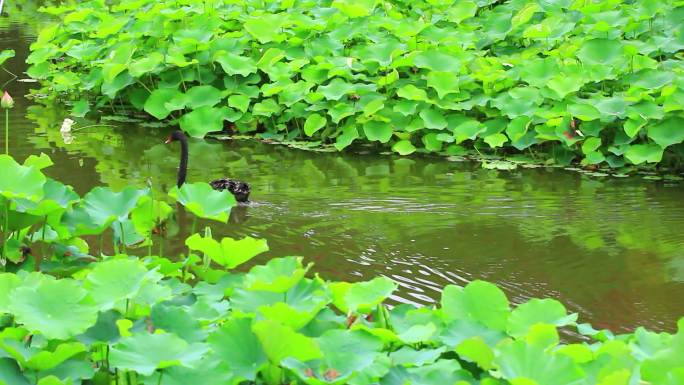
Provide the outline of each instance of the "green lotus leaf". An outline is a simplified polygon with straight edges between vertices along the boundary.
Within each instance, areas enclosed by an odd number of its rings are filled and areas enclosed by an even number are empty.
[[[596,120],[601,118],[601,112],[594,106],[590,104],[583,104],[572,104],[568,105],[568,112],[577,118],[583,121],[589,121]]]
[[[32,155],[28,156],[25,161],[23,165],[29,167],[33,167],[37,170],[42,170],[55,164],[52,161],[49,156],[41,152],[40,156]]]
[[[113,346],[110,352],[110,365],[121,370],[131,370],[146,376],[150,376],[158,369],[163,369],[176,366],[194,367],[201,359],[209,347],[202,344],[190,344],[174,334],[152,334],[142,333],[123,338]]]
[[[419,114],[425,124],[425,127],[429,129],[441,130],[447,127],[447,121],[441,112],[433,108],[427,108],[422,110]]]
[[[600,147],[602,142],[601,143],[601,138],[593,137],[587,137],[582,145],[582,153],[587,154],[594,151]]]
[[[333,295],[333,302],[337,308],[346,313],[351,312],[366,312],[370,311],[389,297],[397,288],[397,284],[389,278],[385,277],[377,277],[369,281],[356,283],[338,282],[329,285]]]
[[[247,111],[250,104],[250,100],[249,96],[245,95],[231,95],[228,99],[228,105],[233,108],[237,109],[243,113]]]
[[[476,363],[481,369],[488,370],[492,368],[492,363],[495,357],[494,351],[487,345],[481,337],[472,337],[461,342],[455,349],[459,356],[467,360]]]
[[[317,91],[324,95],[326,99],[331,100],[340,100],[344,96],[350,94],[354,92],[356,88],[353,84],[348,83],[342,79],[338,78],[334,78],[328,85],[318,87]]]
[[[295,330],[299,330],[313,320],[320,311],[325,308],[331,300],[326,288],[321,280],[315,279],[313,280],[303,279],[286,292],[285,299],[282,303],[279,297],[276,302],[265,303],[257,308],[258,312],[263,315],[266,319],[276,321]]]
[[[460,70],[460,60],[455,56],[447,52],[439,50],[431,50],[429,51],[421,52],[413,57],[413,61],[414,65],[420,68],[426,68],[435,71],[443,71],[456,72]]]
[[[0,180],[0,195],[10,199],[15,198],[23,198],[34,201],[40,200],[44,194],[44,185],[46,182],[46,177],[37,169],[33,167],[20,165],[11,157],[7,155],[0,155],[0,169],[3,170],[3,176]]]
[[[209,237],[203,237],[198,234],[194,234],[186,240],[185,244],[192,250],[200,251],[210,257],[212,260],[220,265],[230,269],[234,268],[250,260],[256,256],[269,250],[268,246],[266,241],[249,237],[238,240],[230,238],[224,238],[219,242]]]
[[[224,51],[218,51],[214,56],[213,60],[220,64],[224,72],[229,75],[236,75],[247,76],[257,71],[257,67],[255,62],[252,58],[238,55]]]
[[[395,57],[399,56],[405,50],[406,46],[393,38],[388,37],[375,44],[364,46],[357,55],[365,61],[374,61],[383,66],[389,66]]]
[[[307,361],[323,357],[323,355],[316,340],[296,332],[290,328],[273,321],[258,321],[253,324],[252,329],[257,336],[261,344],[266,355],[272,363],[279,364],[287,358],[293,358],[302,361]]]
[[[503,147],[504,143],[508,142],[508,137],[505,135],[501,133],[498,133],[486,136],[483,138],[485,142],[486,143],[492,148]]]
[[[476,15],[478,8],[477,2],[469,0],[464,0],[451,4],[447,11],[448,19],[455,23],[460,23],[465,20],[471,18]]]
[[[78,282],[70,279],[57,280],[41,277],[38,281],[32,284],[25,283],[14,290],[8,308],[14,315],[18,323],[33,332],[41,334],[50,339],[60,339],[65,340],[83,332],[96,323],[98,309],[92,300]]]
[[[551,299],[532,299],[513,310],[508,320],[507,330],[510,335],[517,337],[525,335],[532,326],[539,323],[554,325],[559,327],[573,324],[577,318],[576,314],[568,315],[564,306],[558,301]]]
[[[43,199],[37,202],[25,199],[16,199],[17,209],[32,215],[43,217],[56,212],[67,209],[80,200],[80,198],[73,190],[70,186],[66,186],[61,183],[48,178],[43,187],[44,191]]]
[[[564,74],[555,76],[546,83],[546,86],[550,89],[555,92],[559,99],[563,99],[569,94],[574,93],[580,90],[583,84],[580,78],[576,75]]]
[[[411,84],[407,84],[397,90],[397,95],[402,98],[409,100],[418,101],[429,101],[426,91],[415,86]]]
[[[479,122],[474,120],[467,119],[461,123],[456,125],[452,128],[450,127],[456,139],[456,144],[461,143],[466,140],[474,140],[478,135],[480,133],[486,130],[486,127]]]
[[[514,384],[562,385],[576,384],[585,377],[583,372],[568,356],[546,352],[536,345],[529,345],[522,341],[514,341],[500,347],[498,354],[494,361],[503,377]]]
[[[21,285],[21,279],[17,276],[13,274],[7,273],[0,273],[0,314],[7,313],[9,312],[9,306],[11,298],[11,294],[13,290]]]
[[[108,310],[114,307],[118,302],[135,297],[148,275],[148,271],[140,261],[127,259],[113,259],[98,263],[87,276],[83,286],[88,290],[90,295],[98,305],[101,311]]]
[[[663,152],[663,148],[658,145],[654,144],[639,144],[635,145],[630,145],[625,152],[624,155],[630,162],[637,165],[645,162],[652,163],[656,163],[662,161]]]
[[[666,148],[672,145],[680,143],[684,140],[684,118],[680,117],[670,117],[648,128],[648,136],[662,148]]]
[[[205,106],[213,106],[219,103],[223,98],[223,93],[218,89],[209,85],[204,85],[200,86],[196,86],[191,88],[185,93],[186,105],[189,108],[194,109]]]
[[[10,49],[7,49],[0,51],[0,65],[2,65],[9,59],[15,56],[15,51]]]
[[[244,277],[243,285],[246,289],[256,291],[265,291],[281,293],[287,291],[299,282],[307,272],[311,265],[304,267],[301,262],[302,257],[285,257],[270,260],[267,264],[260,266],[256,266],[249,271]]]
[[[249,381],[254,381],[257,374],[263,366],[267,364],[267,357],[257,336],[252,330],[253,320],[250,318],[231,318],[208,337],[208,341],[212,348],[222,360],[229,363],[230,370],[235,373],[238,378]]]
[[[412,144],[410,140],[402,140],[397,142],[392,146],[392,150],[395,152],[399,153],[401,155],[408,155],[414,153],[416,150],[415,146]]]
[[[207,105],[197,108],[184,115],[180,119],[180,125],[181,129],[193,137],[200,138],[204,137],[208,133],[221,131],[223,128],[223,122],[229,110],[225,107],[221,108],[213,107]]]
[[[378,141],[382,143],[387,143],[391,138],[393,133],[392,126],[388,123],[377,121],[370,121],[363,124],[363,129],[367,139],[371,141]]]
[[[560,68],[554,57],[548,57],[543,59],[539,58],[529,61],[521,70],[521,78],[530,85],[541,88],[545,86],[547,82],[556,76],[560,70]]]
[[[406,344],[412,344],[425,343],[429,342],[434,335],[436,333],[437,329],[434,323],[430,322],[423,325],[414,325],[405,330],[398,334],[399,340]]]
[[[367,16],[371,14],[376,4],[376,0],[335,0],[332,2],[332,6],[340,10],[342,13],[351,18],[355,18]]]
[[[344,126],[340,135],[338,135],[336,139],[335,148],[339,151],[347,147],[355,140],[359,138],[358,130],[354,124],[349,124]]]
[[[674,74],[671,72],[665,71],[658,69],[644,69],[634,74],[633,76],[629,77],[629,83],[630,85],[650,90],[659,89],[671,83],[674,78]]]
[[[193,343],[205,341],[207,337],[207,331],[203,329],[199,321],[191,316],[184,307],[167,305],[166,303],[159,303],[152,307],[150,316],[152,324],[157,328],[176,335],[180,337],[189,343]]]
[[[346,117],[351,116],[355,113],[354,107],[347,103],[342,102],[335,104],[332,108],[328,109],[328,114],[332,119],[332,123],[338,123]]]
[[[470,283],[463,288],[453,285],[449,285],[444,289],[441,301],[442,309],[446,317],[450,319],[471,319],[495,330],[506,330],[507,320],[510,313],[508,300],[503,292],[494,285],[483,281],[476,280]]]
[[[75,102],[74,101],[73,107],[71,113],[72,116],[77,117],[85,117],[90,110],[90,105],[88,101],[84,99],[83,99]]]
[[[460,91],[459,86],[459,78],[457,74],[453,72],[447,72],[431,71],[427,77],[427,85],[435,90],[440,98],[444,98],[446,96],[450,94],[458,93]]]
[[[191,368],[187,368],[182,366],[173,366],[157,372],[154,376],[146,378],[152,383],[167,385],[185,385],[190,384],[217,385],[236,384],[240,380],[228,367],[227,363],[212,354],[203,359]]]
[[[623,97],[614,96],[613,97],[605,98],[599,100],[594,103],[594,106],[604,115],[611,115],[616,116],[622,118],[626,115],[626,109],[628,105],[627,101]]]
[[[287,13],[281,13],[277,14],[263,14],[256,17],[251,17],[244,22],[244,27],[247,32],[258,40],[260,43],[279,42],[284,40],[284,36],[279,33],[280,28],[286,23]]]
[[[176,187],[169,191],[169,195],[184,206],[197,217],[215,220],[221,222],[227,222],[231,208],[237,204],[234,197],[229,191],[219,191],[213,190],[209,184],[200,182],[190,184],[186,183],[180,189]]]
[[[390,353],[390,357],[393,363],[397,365],[414,366],[423,366],[423,365],[435,362],[446,350],[445,346],[435,349],[428,349],[416,350],[409,346],[405,346],[394,352]]]
[[[139,200],[136,208],[131,211],[131,223],[134,225],[136,232],[145,237],[150,238],[152,231],[155,227],[169,218],[173,211],[173,209],[166,202],[154,200],[148,196],[142,196]]]
[[[53,351],[43,350],[32,356],[26,361],[25,366],[30,369],[40,371],[50,370],[60,365],[72,357],[81,353],[86,352],[86,346],[79,342],[71,342],[69,343],[64,343],[57,346]]]
[[[612,64],[623,56],[623,46],[620,40],[600,39],[592,39],[584,42],[577,55],[580,60],[585,63],[599,65],[610,65]]]
[[[422,141],[425,147],[428,151],[437,152],[441,151],[443,145],[443,141],[439,140],[439,134],[435,133],[430,133],[423,136]]]
[[[0,358],[0,383],[7,385],[28,385],[32,383],[22,374],[22,371],[15,361],[9,358]]]
[[[304,126],[304,131],[307,136],[311,136],[327,124],[326,118],[318,114],[311,114],[306,120]]]
[[[381,340],[361,330],[330,330],[316,339],[324,358],[305,363],[292,358],[283,360],[283,365],[295,371],[302,381],[306,381],[312,377],[309,373],[313,374],[313,377],[320,378],[331,377],[326,375],[332,368],[337,373],[337,377],[322,383],[346,383],[354,374],[358,373],[371,366],[380,353],[382,346]]]
[[[164,57],[161,53],[157,52],[152,52],[146,56],[133,61],[129,63],[127,67],[130,74],[134,77],[138,78],[146,74],[154,72],[162,65],[164,61]]]
[[[181,92],[174,88],[160,88],[153,91],[146,100],[143,108],[148,113],[160,120],[169,116],[171,112],[165,105],[174,98],[178,96]]]
[[[140,190],[133,187],[128,187],[119,192],[114,192],[108,188],[96,187],[83,197],[83,208],[92,219],[100,226],[106,225],[107,226],[116,220],[122,221],[128,218],[131,212],[136,206],[141,196],[147,194],[146,190]]]
[[[678,332],[672,338],[671,344],[667,347],[659,351],[644,361],[640,369],[642,380],[650,382],[654,384],[676,384],[675,379],[683,378],[684,368],[682,364],[684,357],[684,319],[680,319],[678,323]]]

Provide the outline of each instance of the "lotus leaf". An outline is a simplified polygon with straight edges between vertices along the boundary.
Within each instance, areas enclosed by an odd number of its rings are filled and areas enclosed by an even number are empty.
[[[9,198],[23,198],[34,201],[40,200],[44,195],[43,187],[46,182],[46,177],[37,169],[31,166],[24,166],[20,165],[11,157],[7,155],[0,155],[0,167],[3,171],[3,178],[0,178],[0,195]]]
[[[192,367],[197,365],[207,350],[207,346],[200,344],[189,344],[174,334],[137,334],[121,339],[110,351],[110,363],[113,367],[125,370],[133,370],[143,375],[148,376],[152,375],[155,370],[177,366]]]
[[[299,282],[304,276],[310,267],[310,265],[305,267],[301,264],[302,257],[284,257],[270,260],[268,263],[262,266],[257,266],[251,269],[244,277],[244,287],[249,290],[258,291],[266,291],[280,293],[287,291]]]
[[[333,296],[333,301],[336,307],[345,312],[367,312],[374,308],[388,298],[397,287],[397,283],[386,277],[378,277],[369,281],[351,284],[343,282],[330,284]]]
[[[227,221],[231,209],[236,203],[235,198],[227,191],[214,191],[208,183],[198,183],[187,184],[186,182],[180,189],[176,187],[169,191],[169,195],[184,206],[195,215],[199,217],[223,222]]]
[[[202,237],[198,234],[194,234],[186,240],[186,245],[192,250],[200,251],[209,256],[212,260],[220,265],[230,269],[238,266],[248,261],[257,255],[269,250],[265,240],[260,240],[249,237],[246,237],[240,240],[235,240],[231,238],[224,238],[219,242],[209,238]]]
[[[79,283],[73,280],[55,280],[42,277],[34,284],[28,285],[27,282],[16,288],[12,293],[8,308],[15,315],[17,322],[33,332],[39,333],[50,339],[60,339],[64,340],[83,332],[90,327],[94,325],[97,319],[97,308],[85,289],[81,287]]]
[[[323,356],[317,341],[296,332],[290,328],[273,321],[258,321],[253,324],[252,329],[257,336],[261,344],[266,355],[272,363],[279,363],[288,358],[293,358],[302,361],[307,361],[319,358]]]
[[[503,292],[495,286],[489,283],[481,281],[474,281],[462,288],[452,285],[446,286],[443,292],[441,302],[443,312],[447,318],[454,319],[468,319],[479,322],[494,330],[505,330],[510,312],[508,300]]]

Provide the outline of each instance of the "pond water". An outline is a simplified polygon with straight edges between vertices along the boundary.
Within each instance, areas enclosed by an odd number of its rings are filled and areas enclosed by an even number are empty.
[[[227,175],[252,183],[254,205],[235,209],[228,224],[214,227],[214,236],[249,236],[267,238],[271,249],[268,256],[300,255],[317,264],[315,270],[328,279],[365,280],[382,273],[402,285],[394,300],[428,305],[439,300],[439,290],[450,282],[461,285],[477,278],[499,284],[516,304],[532,297],[554,297],[579,314],[581,321],[618,331],[628,331],[640,324],[656,330],[674,330],[676,320],[684,314],[684,184],[649,181],[636,176],[624,179],[598,178],[564,170],[539,168],[510,171],[483,170],[478,164],[455,162],[439,157],[399,157],[390,155],[310,152],[253,141],[191,141],[189,181],[206,181]],[[11,112],[11,153],[18,159],[45,151],[56,163],[46,174],[72,186],[81,194],[102,183],[118,189],[130,185],[144,187],[150,178],[157,191],[174,186],[179,147],[162,143],[170,129],[144,127],[136,123],[109,123],[118,127],[91,127],[75,133],[72,141],[60,137],[59,127],[67,112],[35,105],[24,98],[32,84],[14,80],[6,86],[18,104]],[[0,44],[18,51],[6,67],[20,77],[35,25],[8,23],[5,17],[0,25]],[[171,252],[182,252],[180,240],[188,234],[189,224],[181,222]],[[1,73],[0,82],[9,79],[9,74]],[[93,123],[78,121],[76,127]]]

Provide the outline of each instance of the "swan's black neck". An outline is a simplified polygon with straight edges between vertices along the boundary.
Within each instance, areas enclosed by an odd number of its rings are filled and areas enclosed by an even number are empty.
[[[177,186],[180,188],[185,182],[187,173],[188,159],[188,144],[186,136],[181,134],[178,138],[181,148],[181,152],[179,168],[177,178]]]

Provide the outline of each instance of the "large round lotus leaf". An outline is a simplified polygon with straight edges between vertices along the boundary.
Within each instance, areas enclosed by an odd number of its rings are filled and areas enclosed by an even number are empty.
[[[524,65],[521,70],[521,75],[522,80],[533,86],[542,87],[552,78],[558,74],[560,68],[555,59],[553,58],[546,58],[544,59],[538,58],[532,60]]]
[[[212,260],[220,265],[230,269],[234,268],[250,260],[257,255],[265,252],[269,250],[266,240],[262,240],[248,237],[238,240],[230,238],[224,238],[219,242],[209,237],[203,237],[198,234],[194,234],[186,240],[185,244],[192,250],[200,251],[210,257]]]
[[[354,18],[366,16],[370,15],[375,7],[377,2],[374,0],[333,0],[332,6],[338,9],[343,13],[349,17]]]
[[[429,51],[419,53],[413,57],[413,61],[414,65],[420,68],[426,68],[435,71],[445,71],[458,72],[460,69],[460,60],[455,56],[447,52],[436,50],[431,50]]]
[[[257,336],[252,330],[252,326],[253,322],[251,318],[233,318],[226,322],[218,329],[209,336],[208,341],[214,351],[223,361],[228,363],[231,370],[235,375],[241,379],[249,381],[254,381],[258,372],[268,361],[265,353]]]
[[[577,55],[581,61],[588,64],[609,65],[623,56],[623,45],[619,40],[603,39],[592,39],[584,42]]]
[[[7,155],[0,155],[0,170],[2,170],[2,176],[0,179],[0,195],[9,198],[24,198],[36,201],[42,198],[44,193],[43,187],[46,182],[46,177],[38,170],[33,167],[20,165],[11,157]]]
[[[219,108],[207,106],[200,107],[182,116],[180,120],[180,126],[183,131],[187,132],[190,136],[200,138],[204,137],[208,133],[221,131],[223,128],[223,121],[229,111],[227,107]]]
[[[6,273],[2,273],[0,276],[0,314],[7,313],[9,312],[8,305],[9,307],[11,296],[12,298],[12,292],[15,288],[19,287],[21,283],[21,279],[14,274]]]
[[[295,370],[301,379],[307,379],[307,368],[311,368],[315,377],[323,378],[333,370],[338,374],[333,383],[345,382],[344,380],[372,365],[375,359],[379,355],[382,348],[382,343],[377,337],[360,330],[329,330],[318,338],[317,341],[323,354],[323,358],[306,364],[294,359],[287,359],[283,362],[284,366]]]
[[[433,108],[427,108],[422,110],[419,114],[425,124],[425,127],[429,129],[441,130],[447,127],[447,121],[443,115],[442,112]]]
[[[31,380],[31,382],[22,374],[22,370],[14,360],[10,358],[6,358],[2,357],[4,358],[0,358],[0,384],[7,385],[28,385],[33,383]]]
[[[630,162],[637,165],[645,162],[652,163],[656,163],[662,161],[663,152],[663,148],[656,144],[638,144],[636,145],[630,145],[625,152],[624,155]]]
[[[102,310],[107,310],[112,308],[120,301],[133,298],[139,291],[146,277],[148,272],[144,265],[139,260],[121,259],[116,259],[98,263],[88,275],[85,281],[85,287],[89,292],[91,296]]]
[[[505,330],[510,312],[508,300],[503,292],[493,284],[478,280],[470,283],[464,288],[452,285],[446,286],[443,292],[441,301],[442,309],[446,317],[450,319],[471,319],[495,330]]]
[[[214,61],[219,63],[226,74],[231,75],[236,75],[247,76],[253,73],[256,73],[257,69],[255,61],[251,58],[238,55],[224,51],[219,51],[214,56]]]
[[[363,129],[367,139],[371,141],[378,141],[382,143],[387,143],[391,138],[393,133],[392,126],[388,123],[377,121],[370,121],[364,124]]]
[[[546,385],[574,385],[584,378],[584,373],[570,358],[564,355],[547,352],[537,345],[529,345],[524,341],[516,341],[500,346],[495,363],[504,378],[512,383]],[[536,382],[528,382],[531,380]]]
[[[528,332],[529,328],[538,323],[548,324],[558,326],[564,326],[572,324],[577,318],[576,314],[567,315],[565,307],[558,301],[551,299],[533,299],[518,306],[511,314],[508,320],[507,330],[510,335],[517,337],[523,336]]]
[[[186,106],[193,109],[205,106],[213,106],[219,103],[223,97],[222,91],[212,86],[206,85],[201,86],[196,86],[189,89],[188,90],[185,95],[186,101]]]
[[[100,187],[96,187],[83,197],[83,208],[94,221],[99,225],[108,225],[117,220],[121,221],[125,220],[136,206],[140,197],[147,194],[146,190],[140,190],[133,187],[128,187],[119,192],[114,192],[108,188]]]
[[[246,289],[254,291],[284,292],[288,290],[298,283],[304,276],[311,265],[304,267],[301,262],[302,257],[286,257],[282,258],[271,259],[267,264],[253,267],[244,277],[243,283]]]
[[[656,143],[663,148],[680,143],[684,140],[684,118],[678,117],[670,117],[648,128],[648,136]]]
[[[326,118],[318,114],[311,114],[306,120],[304,124],[304,131],[307,136],[311,136],[325,126],[326,122]]]
[[[350,94],[355,91],[355,86],[339,78],[335,78],[327,85],[318,87],[317,91],[324,95],[326,99],[331,100],[339,100],[344,96]]]
[[[160,120],[167,118],[172,111],[165,106],[170,101],[175,97],[182,93],[174,88],[160,88],[153,91],[146,100],[143,108],[148,113]]]
[[[79,342],[72,342],[68,343],[64,343],[57,346],[54,351],[44,350],[33,356],[26,362],[25,366],[28,368],[39,371],[45,371],[56,367],[72,357],[86,351],[86,346]]]
[[[398,153],[401,155],[407,155],[411,154],[416,151],[416,149],[414,145],[408,140],[401,140],[393,145],[392,148],[393,151]]]
[[[260,342],[266,355],[272,363],[278,365],[286,358],[294,358],[301,361],[307,361],[319,358],[323,356],[317,342],[313,339],[302,334],[296,332],[290,328],[273,321],[257,321],[252,327]]]
[[[69,279],[55,280],[41,277],[40,281],[29,286],[23,285],[15,289],[10,300],[9,309],[19,323],[32,332],[39,333],[50,339],[60,339],[65,340],[83,332],[96,323],[98,308],[79,282]]]
[[[388,298],[397,289],[397,284],[389,278],[385,277],[377,277],[369,281],[356,283],[338,282],[329,285],[333,295],[333,302],[335,306],[344,312],[367,312],[371,310]]]
[[[207,330],[203,328],[199,320],[195,318],[189,313],[185,307],[179,306],[172,306],[165,303],[159,303],[152,307],[150,316],[152,324],[158,329],[162,329],[166,332],[172,333],[180,337],[189,343],[200,342],[204,341],[207,336]]]
[[[190,184],[186,183],[179,189],[175,186],[168,194],[182,204],[195,215],[201,218],[210,219],[222,222],[227,222],[231,208],[237,204],[234,197],[229,191],[217,191],[212,189],[210,185],[206,183],[199,182]]]
[[[280,13],[276,14],[262,14],[256,17],[252,17],[245,21],[244,27],[247,32],[254,37],[261,43],[266,43],[274,41],[279,42],[284,39],[283,35],[279,33],[282,26],[286,23],[288,13]]]
[[[173,334],[151,334],[143,333],[124,338],[117,343],[110,351],[110,365],[121,370],[132,370],[142,375],[149,376],[153,374],[155,370],[176,366],[192,367],[198,363],[209,348],[202,344],[189,344],[184,340]]]

